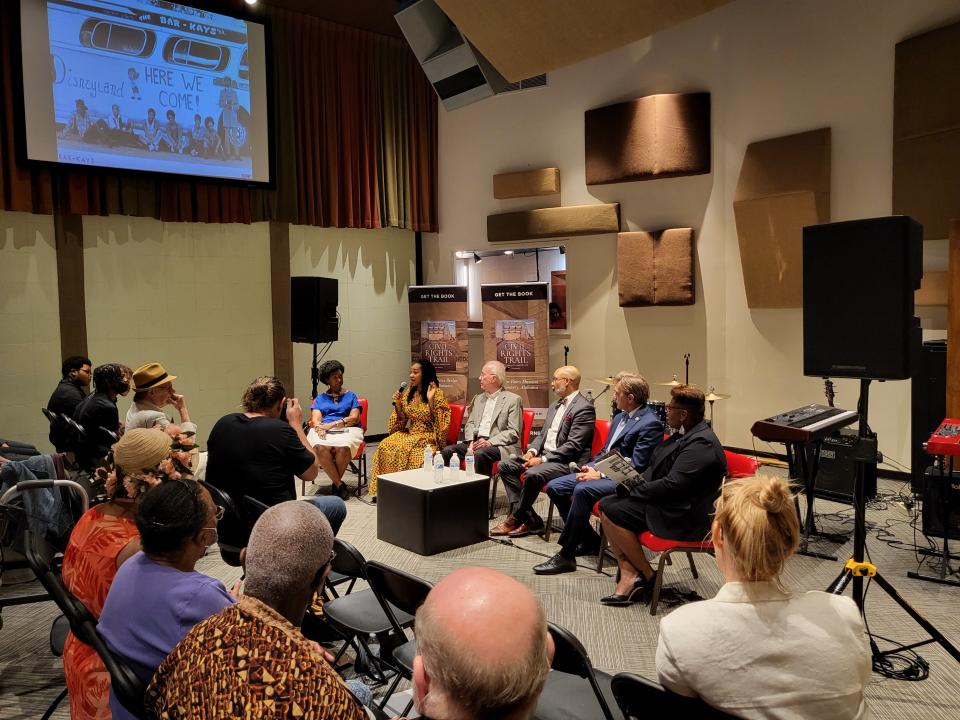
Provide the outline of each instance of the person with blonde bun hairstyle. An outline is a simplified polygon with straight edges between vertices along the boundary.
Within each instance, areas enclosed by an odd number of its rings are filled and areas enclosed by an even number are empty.
[[[783,478],[757,476],[726,482],[718,499],[711,530],[718,566],[726,581],[714,598],[680,607],[661,622],[656,662],[660,682],[672,692],[701,699],[716,708],[741,718],[842,720],[870,717],[863,692],[872,672],[871,654],[860,613],[851,598],[819,591],[789,592],[780,581],[784,566],[799,546],[800,530],[791,489]]]

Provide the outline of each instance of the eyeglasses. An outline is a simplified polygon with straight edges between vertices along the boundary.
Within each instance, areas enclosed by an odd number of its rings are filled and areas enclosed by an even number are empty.
[[[686,411],[686,408],[683,407],[678,405],[672,404],[667,404],[665,407],[668,409],[675,410]]]
[[[329,558],[326,564],[328,565],[332,565],[336,557],[336,555],[335,551],[331,550],[331,553]]]
[[[215,519],[218,523],[221,519],[222,520],[225,514],[225,508],[221,506],[216,506]]]

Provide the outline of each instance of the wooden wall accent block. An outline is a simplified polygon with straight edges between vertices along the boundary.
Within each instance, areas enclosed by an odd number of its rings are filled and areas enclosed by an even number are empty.
[[[958,339],[960,335],[960,220],[951,220],[949,224],[949,276],[947,326],[946,412],[948,417],[958,417],[960,412],[960,343]]]
[[[960,44],[960,23],[955,23],[897,43],[895,51],[893,158],[893,184],[892,203],[893,213],[909,215],[924,226],[924,240],[948,238],[948,221],[960,216],[960,174],[956,170],[960,163],[960,60],[955,50]]]
[[[948,306],[949,273],[945,271],[930,271],[922,273],[921,286],[915,293],[915,306]]]
[[[658,305],[693,305],[695,301],[693,228],[677,228],[650,232],[644,231],[618,233],[617,262],[619,303],[620,307],[632,307]]]
[[[751,143],[747,148],[741,169],[734,201],[734,209],[747,302],[750,308],[802,308],[802,231],[804,226],[828,222],[830,215],[830,166],[831,136],[829,127],[817,130]]]
[[[709,173],[711,168],[710,112],[710,94],[706,92],[654,95],[589,110],[585,114],[585,168],[587,185],[636,181]]]
[[[552,167],[533,170],[498,174],[493,176],[493,190],[495,199],[503,199],[538,196],[560,193],[560,170]]]
[[[489,215],[487,221],[488,242],[508,242],[547,238],[600,234],[618,232],[620,228],[620,218],[619,203],[547,208]]]
[[[55,208],[53,215],[57,267],[61,356],[88,355],[85,300],[85,280],[83,248],[84,244],[82,215],[67,213]]]
[[[282,381],[288,393],[294,393],[293,347],[291,325],[291,275],[289,234],[290,224],[271,220],[269,224],[271,293],[273,338],[274,375]]]

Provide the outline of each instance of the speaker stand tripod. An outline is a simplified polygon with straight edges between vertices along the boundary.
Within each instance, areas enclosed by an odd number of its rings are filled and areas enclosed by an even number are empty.
[[[312,387],[311,390],[311,404],[317,396],[319,380],[318,361],[318,352],[317,348],[318,344],[315,340],[312,345],[311,378]]]
[[[927,639],[881,652],[871,635],[870,644],[875,665],[887,655],[933,643],[937,643],[959,663],[960,651],[903,597],[877,570],[875,565],[864,560],[866,543],[865,494],[865,464],[876,458],[877,446],[876,436],[870,435],[868,428],[869,379],[860,379],[860,389],[858,439],[855,449],[857,468],[854,490],[854,501],[855,515],[853,556],[846,563],[838,577],[828,587],[826,592],[841,595],[848,584],[853,583],[852,596],[860,612],[864,615],[864,577],[868,577],[874,582],[916,622],[931,636]]]

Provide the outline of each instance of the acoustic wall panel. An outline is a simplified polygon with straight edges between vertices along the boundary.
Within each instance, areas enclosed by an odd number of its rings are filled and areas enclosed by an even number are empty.
[[[960,216],[960,174],[955,170],[960,164],[960,61],[955,50],[960,44],[960,22],[897,43],[895,53],[892,212],[911,216],[923,225],[925,240],[948,238],[948,221]]]
[[[648,232],[644,231],[626,232],[618,234],[617,262],[619,305],[623,307],[632,307],[658,305],[691,305],[695,303],[693,228],[679,228]]]
[[[619,203],[546,208],[532,210],[489,215],[487,221],[488,242],[507,242],[546,238],[575,236],[618,232],[620,228]]]
[[[560,192],[560,169],[551,167],[533,170],[498,174],[493,176],[493,182],[494,198],[499,199],[504,199],[548,195]]]
[[[586,181],[588,185],[625,182],[710,173],[711,160],[710,137],[710,93],[695,93],[654,95],[589,110],[585,114],[585,161]]]
[[[830,160],[831,138],[829,127],[817,130],[751,143],[747,148],[738,180],[734,209],[747,302],[750,308],[793,308],[802,306],[802,231],[804,226],[828,222],[830,210]]]
[[[949,271],[928,271],[923,273],[921,280],[921,287],[915,292],[914,299],[915,306],[948,306]]]

